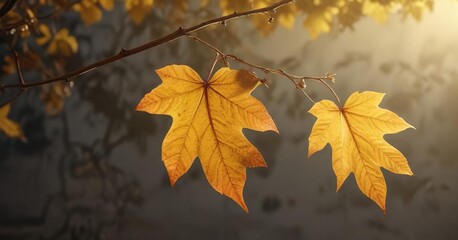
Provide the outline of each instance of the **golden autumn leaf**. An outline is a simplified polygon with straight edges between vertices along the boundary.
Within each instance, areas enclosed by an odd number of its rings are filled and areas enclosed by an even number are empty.
[[[43,36],[36,38],[36,42],[40,45],[44,45],[49,43],[47,51],[50,55],[59,55],[68,57],[77,52],[78,48],[78,44],[76,38],[69,33],[68,29],[64,28],[60,29],[53,37],[48,27],[44,24],[39,24],[39,30]]]
[[[90,1],[83,1],[79,4],[77,4],[72,8],[76,11],[80,13],[81,18],[86,26],[88,26],[97,22],[101,20],[102,18],[102,13],[100,9]]]
[[[54,55],[59,54],[65,56],[69,56],[77,52],[78,48],[78,45],[75,37],[69,34],[69,33],[68,29],[64,28],[57,32],[51,41],[49,45],[47,50],[49,54]]]
[[[393,112],[377,107],[385,94],[374,92],[356,92],[351,95],[341,110],[334,102],[327,100],[319,101],[308,111],[318,118],[312,129],[309,139],[309,157],[316,152],[321,150],[329,143],[332,148],[332,165],[337,178],[337,190],[340,188],[349,175],[353,171],[358,186],[363,193],[379,205],[382,210],[386,210],[385,205],[387,186],[380,168],[382,167],[394,173],[409,175],[413,175],[406,159],[401,152],[386,142],[382,137],[386,134],[393,134],[413,127]]]
[[[295,5],[291,4],[290,4],[286,6],[285,7],[278,10],[278,22],[284,27],[288,29],[292,29],[293,28],[295,23],[295,19],[297,18],[298,13]]]
[[[313,39],[317,38],[320,33],[325,33],[330,32],[331,28],[331,22],[332,17],[328,15],[314,14],[310,14],[306,19],[304,22],[304,26],[306,27],[309,32],[312,39]]]
[[[314,39],[318,37],[320,33],[325,33],[330,32],[333,17],[338,13],[337,9],[333,7],[327,7],[313,12],[308,15],[303,24],[307,29],[309,32],[312,39]]]
[[[125,8],[131,18],[135,24],[139,25],[150,12],[154,4],[154,0],[125,0]]]
[[[0,108],[0,131],[4,133],[8,136],[12,138],[19,138],[23,141],[26,141],[26,139],[19,124],[9,119],[8,116],[11,107],[10,104],[8,104]]]
[[[93,24],[100,21],[102,18],[102,12],[100,8],[102,8],[108,11],[109,11],[113,10],[114,6],[114,1],[112,0],[82,0],[81,2],[74,5],[73,8],[76,11],[80,13],[81,18],[86,26]]]
[[[137,106],[137,110],[155,114],[170,115],[173,119],[173,124],[162,144],[162,158],[167,169],[172,186],[190,168],[195,158],[199,157],[205,174],[209,183],[216,191],[231,198],[241,206],[244,210],[248,211],[243,198],[243,188],[245,183],[247,167],[266,167],[262,154],[243,136],[242,128],[247,128],[259,131],[278,131],[273,121],[262,103],[249,94],[258,86],[259,80],[247,71],[239,71],[222,68],[209,80],[203,81],[192,68],[182,65],[170,65],[156,71],[163,83],[146,95]]]
[[[44,24],[40,24],[38,27],[39,33],[40,31],[41,36],[38,37],[34,40],[40,45],[44,45],[51,40],[52,36],[51,32],[48,26]]]

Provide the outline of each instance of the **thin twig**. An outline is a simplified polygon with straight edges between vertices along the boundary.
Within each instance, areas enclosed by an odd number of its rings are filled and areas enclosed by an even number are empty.
[[[191,34],[187,34],[187,36],[195,41],[200,43],[213,50],[219,55],[220,55],[224,62],[227,67],[229,65],[226,59],[231,59],[239,63],[249,66],[249,67],[263,71],[265,73],[269,73],[283,76],[290,80],[295,86],[299,90],[313,103],[317,103],[305,92],[304,87],[299,84],[305,80],[310,80],[319,82],[323,84],[332,94],[335,98],[340,108],[342,109],[342,105],[340,99],[337,94],[334,90],[325,80],[325,79],[334,81],[335,74],[330,75],[327,73],[321,77],[299,76],[293,75],[288,73],[281,69],[274,69],[254,64],[246,61],[234,55],[226,54],[216,47],[204,40],[196,36]]]
[[[212,65],[208,73],[207,77],[205,81],[206,85],[210,80],[210,78],[214,69],[216,65],[219,60],[224,58],[223,56],[225,55],[220,55],[219,51],[218,53],[217,51],[216,56]]]
[[[321,83],[322,83],[329,89],[336,99],[339,105],[340,109],[344,108],[343,107],[339,97],[338,96],[332,87],[327,83],[325,81],[323,78],[320,79]]]
[[[219,49],[211,44],[200,38],[194,35],[188,34],[187,36],[196,41],[215,51],[221,58],[225,63],[228,67],[227,59],[233,60],[239,63],[250,67],[256,69],[263,71],[265,73],[269,73],[279,75],[289,79],[296,89],[297,89],[309,100],[314,104],[316,103],[305,91],[303,86],[299,85],[301,84],[295,81],[301,81],[306,80],[321,81],[323,77],[296,76],[288,73],[283,70],[279,69],[273,69],[262,66],[257,65],[246,61],[234,55],[229,55],[224,53]]]
[[[298,90],[302,92],[303,95],[307,97],[309,101],[311,101],[314,105],[316,102],[310,97],[311,96],[307,94],[303,88],[298,88]]]
[[[9,46],[11,50],[14,62],[15,62],[18,79],[20,85],[22,85],[26,84],[23,77],[20,64],[20,60],[17,52],[14,48],[11,42],[9,45]],[[17,93],[12,96],[5,101],[6,102],[0,103],[0,108],[3,107],[9,103],[13,101],[23,93],[25,89],[24,88],[20,88]],[[0,85],[0,93],[3,93],[3,85]]]
[[[52,78],[53,77],[49,71],[43,67],[43,66],[40,61],[37,66],[37,63],[34,62],[26,57],[23,57],[21,60],[23,64],[21,64],[27,68],[32,69],[36,69],[37,71],[38,72],[48,78]]]
[[[2,6],[0,10],[0,18],[7,14],[14,6],[16,4],[17,0],[7,0]]]
[[[10,47],[14,62],[15,62],[16,69],[18,77],[18,80],[20,85],[24,85],[26,84],[23,77],[21,69],[19,57],[17,52],[14,48],[12,44],[9,44],[9,48]]]
[[[212,45],[205,41],[204,41],[196,36],[195,36],[191,34],[187,34],[187,36],[197,42],[199,42],[205,45],[215,51],[221,58],[226,67],[229,67],[229,63],[228,63],[224,53],[220,50]]]

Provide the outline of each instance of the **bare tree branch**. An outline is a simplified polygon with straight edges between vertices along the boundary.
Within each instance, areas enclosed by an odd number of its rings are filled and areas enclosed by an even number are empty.
[[[269,6],[262,8],[241,12],[237,12],[224,16],[208,20],[188,28],[179,27],[176,31],[147,43],[131,49],[121,49],[119,53],[107,58],[59,76],[38,82],[0,85],[0,92],[9,88],[17,88],[26,89],[60,81],[68,81],[103,66],[114,62],[124,58],[144,51],[155,47],[175,40],[179,38],[212,25],[218,24],[243,17],[270,12],[273,12],[277,9],[290,3],[294,2],[294,0],[283,0]],[[0,106],[7,104],[9,102],[3,102]]]

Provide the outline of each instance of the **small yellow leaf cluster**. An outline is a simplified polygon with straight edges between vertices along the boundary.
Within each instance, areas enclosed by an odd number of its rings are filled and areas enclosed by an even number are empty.
[[[292,28],[298,16],[305,15],[305,19],[303,22],[304,27],[309,31],[311,38],[316,38],[322,33],[330,32],[333,27],[334,22],[343,27],[350,27],[363,16],[368,16],[380,23],[386,22],[390,14],[399,10],[403,17],[412,16],[415,20],[420,20],[425,11],[432,10],[433,6],[434,0],[417,0],[415,1],[403,0],[311,0],[309,1],[295,1],[295,3],[279,9],[274,13],[269,13],[264,16],[260,15],[253,16],[252,20],[256,28],[263,34],[268,34],[278,25],[288,28]],[[229,14],[235,11],[243,11],[268,6],[278,1],[272,0],[243,0],[237,1],[223,0],[219,0],[220,9],[223,14]],[[209,4],[209,0],[200,2],[203,4]],[[272,21],[272,19],[277,19],[277,21]]]
[[[11,107],[10,104],[8,104],[0,108],[0,131],[7,135],[8,137],[21,139],[22,141],[26,141],[26,139],[23,133],[19,124],[9,119],[8,116]]]
[[[29,24],[28,23],[32,24],[36,22],[36,18],[34,13],[29,9],[25,9],[24,12],[24,17],[15,10],[12,10],[6,13],[0,20],[0,27],[4,26],[15,25],[18,23],[22,23],[17,25],[17,27],[12,28],[1,34],[10,35],[17,35],[23,38],[29,37],[31,33],[31,28]]]
[[[81,0],[72,6],[71,10],[78,12],[80,15],[81,19],[87,27],[88,26],[94,24],[102,20],[103,15],[103,11],[112,11],[115,7],[115,0]],[[141,24],[145,18],[151,11],[156,0],[124,0],[124,7],[127,13],[135,24]],[[68,0],[53,0],[51,1],[41,0],[39,4],[46,5],[53,5],[57,8],[64,8],[72,3]],[[178,0],[181,2],[187,2],[187,0]]]
[[[113,10],[114,6],[114,0],[83,0],[79,3],[74,5],[73,8],[76,11],[80,13],[81,18],[85,24],[86,25],[90,25],[95,23],[101,20],[102,18],[102,13],[101,9],[103,9],[109,11]]]
[[[139,24],[142,23],[147,14],[149,14],[153,6],[154,2],[154,0],[125,0],[125,8],[132,20],[135,24]]]
[[[58,55],[66,57],[70,56],[75,53],[76,53],[78,49],[78,45],[75,37],[69,34],[68,29],[64,28],[60,29],[55,35],[52,35],[50,30],[48,26],[44,24],[40,24],[39,29],[42,35],[41,37],[36,38],[36,42],[40,45],[47,45],[47,52],[51,55]]]
[[[348,27],[352,27],[361,17],[366,16],[373,18],[377,22],[382,23],[386,22],[390,14],[391,14],[397,11],[401,12],[404,17],[413,16],[416,20],[420,20],[423,13],[429,10],[432,10],[434,0],[419,0],[415,1],[405,0],[340,0],[333,1],[318,0],[312,1],[297,1],[297,8],[299,12],[306,15],[304,25],[308,30],[312,38],[316,38],[319,34],[328,32],[332,29],[334,20],[335,19],[337,24],[345,28]]]

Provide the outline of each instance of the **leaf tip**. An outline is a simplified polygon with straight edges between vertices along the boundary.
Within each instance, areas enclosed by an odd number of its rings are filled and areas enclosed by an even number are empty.
[[[411,169],[409,168],[407,173],[406,174],[406,175],[411,176],[415,176]]]
[[[415,127],[406,121],[404,118],[400,117],[399,116],[400,121],[404,123],[405,129],[403,130],[410,128],[414,129],[415,131],[416,129],[416,127]]]
[[[309,139],[308,157],[309,158],[311,158],[314,154],[322,149],[321,147],[321,149],[315,144],[311,144],[312,141]]]
[[[336,193],[339,191],[343,184],[343,182],[339,182],[338,180],[336,188]]]
[[[224,194],[226,193],[222,193],[220,194],[225,195],[227,196],[233,200],[247,213],[249,213],[248,207],[247,206],[242,195],[232,196]]]
[[[276,125],[275,124],[274,122],[271,129],[271,130],[276,133],[279,134],[280,134],[280,133]]]
[[[135,108],[135,111],[144,111],[145,107],[143,103],[143,100],[141,100]]]
[[[267,114],[267,118],[268,116],[267,120],[268,120],[265,124],[265,130],[263,131],[269,131],[269,130],[274,132],[278,134],[280,134],[280,133],[277,126],[276,125],[275,121],[273,119],[269,114],[270,113],[266,112]]]
[[[239,202],[239,204],[242,208],[244,211],[244,212],[248,214],[249,212],[248,208],[245,203],[244,201],[240,204]]]
[[[373,199],[372,199],[379,207],[381,211],[382,211],[385,216],[386,214],[386,203],[385,201],[387,200],[377,201]]]
[[[245,213],[249,213],[248,207],[247,206],[243,198],[243,196],[233,197],[235,196],[226,195],[225,193],[219,192],[222,194],[220,195],[225,195],[230,198],[235,202],[242,208]]]
[[[176,179],[169,178],[172,189],[174,187],[177,181]]]

